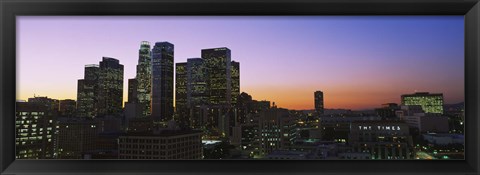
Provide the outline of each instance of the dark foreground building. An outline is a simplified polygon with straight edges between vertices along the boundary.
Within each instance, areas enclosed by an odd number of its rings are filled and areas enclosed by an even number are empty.
[[[31,102],[17,102],[16,105],[16,148],[16,158],[21,159],[44,159],[53,158],[54,154],[54,129],[53,118],[51,110],[46,106],[42,104]]]
[[[185,130],[163,130],[161,131],[138,133],[130,133],[119,137],[119,159],[202,159],[203,154],[201,137],[202,133],[201,131]]]
[[[405,122],[391,121],[357,121],[351,123],[349,139],[349,143],[352,147],[351,153],[370,153],[369,159],[414,159],[414,153],[412,137],[409,132],[409,127]]]

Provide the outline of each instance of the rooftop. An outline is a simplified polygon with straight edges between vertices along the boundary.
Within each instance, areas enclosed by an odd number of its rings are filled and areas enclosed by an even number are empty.
[[[202,134],[203,132],[204,131],[196,130],[160,130],[162,131],[154,132],[136,132],[123,134],[122,136],[138,136],[143,137],[141,136],[148,137],[156,137],[154,136],[163,137],[176,136],[180,135],[195,134]]]
[[[441,93],[437,93],[421,92],[416,92],[413,94],[403,94],[402,97],[407,96],[437,96],[442,95],[443,97],[443,94]]]

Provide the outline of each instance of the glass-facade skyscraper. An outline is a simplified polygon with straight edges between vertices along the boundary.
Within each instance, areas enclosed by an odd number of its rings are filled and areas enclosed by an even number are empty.
[[[218,48],[206,49],[201,50],[201,56],[205,62],[206,70],[208,71],[207,84],[208,94],[209,100],[209,112],[207,120],[207,127],[210,128],[211,135],[228,136],[229,124],[230,119],[232,94],[231,91],[231,50],[225,47]]]
[[[187,62],[181,63],[176,63],[176,111],[179,116],[179,120],[183,120],[187,122],[180,122],[190,126],[196,128],[202,125],[205,111],[208,104],[208,100],[207,77],[208,73],[205,68],[204,60],[201,58],[188,58]]]
[[[174,72],[174,45],[168,42],[156,42],[152,50],[152,104],[152,117],[156,122],[172,120],[173,116],[173,99],[174,91],[173,93],[174,86],[173,82]]]
[[[177,117],[177,121],[183,124],[188,125],[189,125],[188,118],[189,118],[187,104],[187,63],[176,63],[176,72],[175,91],[176,95],[175,106]]]
[[[238,96],[240,95],[240,63],[238,62],[232,61],[231,64],[231,93],[232,101],[231,99],[232,106],[235,106],[237,103]]]
[[[201,52],[202,57],[205,61],[205,64],[208,72],[209,100],[210,104],[214,105],[229,106],[231,105],[231,53],[230,49],[223,47],[222,48],[204,49]]]
[[[128,102],[131,103],[138,103],[138,90],[137,92],[138,83],[137,79],[133,78],[132,79],[128,79]]]
[[[117,59],[108,57],[104,57],[100,63],[100,69],[98,83],[99,81],[98,106],[98,116],[106,116],[110,115],[113,116],[117,116],[122,113],[123,103],[123,83],[124,79],[123,75],[124,71],[124,67]]]
[[[91,118],[97,116],[98,98],[98,81],[100,69],[99,65],[95,64],[85,65],[84,79],[78,80],[77,91],[77,116],[82,117],[86,117]]]
[[[204,63],[204,59],[200,58],[191,58],[187,60],[187,80],[188,84],[187,89],[187,105],[189,109],[190,119],[191,123],[193,127],[197,128],[201,126],[205,123],[206,114],[208,103],[209,96],[208,95],[209,89],[207,89],[207,83],[208,73],[206,69],[206,65]]]
[[[206,128],[207,135],[220,136],[228,136],[231,127],[235,126],[235,119],[234,115],[235,105],[240,92],[240,66],[239,62],[231,61],[231,51],[225,47],[220,48],[202,49],[202,58],[189,58],[186,63],[177,63],[176,66],[176,110],[179,117],[188,122],[191,127],[198,128]]]
[[[137,99],[141,109],[141,116],[147,116],[151,114],[151,100],[152,70],[151,47],[149,41],[142,41],[140,46],[139,53],[138,64],[136,68],[137,92]]]

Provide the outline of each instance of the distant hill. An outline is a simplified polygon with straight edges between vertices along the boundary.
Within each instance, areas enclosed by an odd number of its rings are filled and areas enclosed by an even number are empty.
[[[325,115],[338,114],[374,114],[375,112],[375,111],[371,109],[359,110],[341,109],[324,109],[324,113]],[[301,110],[304,114],[313,113],[316,111],[312,109],[313,110]]]
[[[447,111],[459,111],[463,109],[464,109],[464,102],[459,102],[461,103],[449,104],[444,104],[444,110]]]

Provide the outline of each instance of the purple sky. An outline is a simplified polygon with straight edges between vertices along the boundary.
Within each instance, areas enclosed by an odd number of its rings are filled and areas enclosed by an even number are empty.
[[[58,99],[76,99],[77,80],[83,78],[84,64],[97,64],[105,56],[117,58],[125,66],[124,101],[127,100],[127,79],[134,78],[140,42],[144,40],[150,42],[169,41],[175,45],[175,62],[185,62],[187,58],[200,57],[201,48],[228,47],[232,52],[232,60],[240,62],[241,72],[241,90],[252,95],[254,99],[275,101],[278,106],[293,109],[313,109],[313,91],[324,90],[326,108],[345,108],[360,109],[378,107],[383,103],[400,102],[400,95],[417,91],[429,91],[435,93],[444,93],[445,103],[456,103],[464,100],[464,16],[374,16],[260,17],[66,17],[17,16],[17,99],[27,99],[35,94]]]

